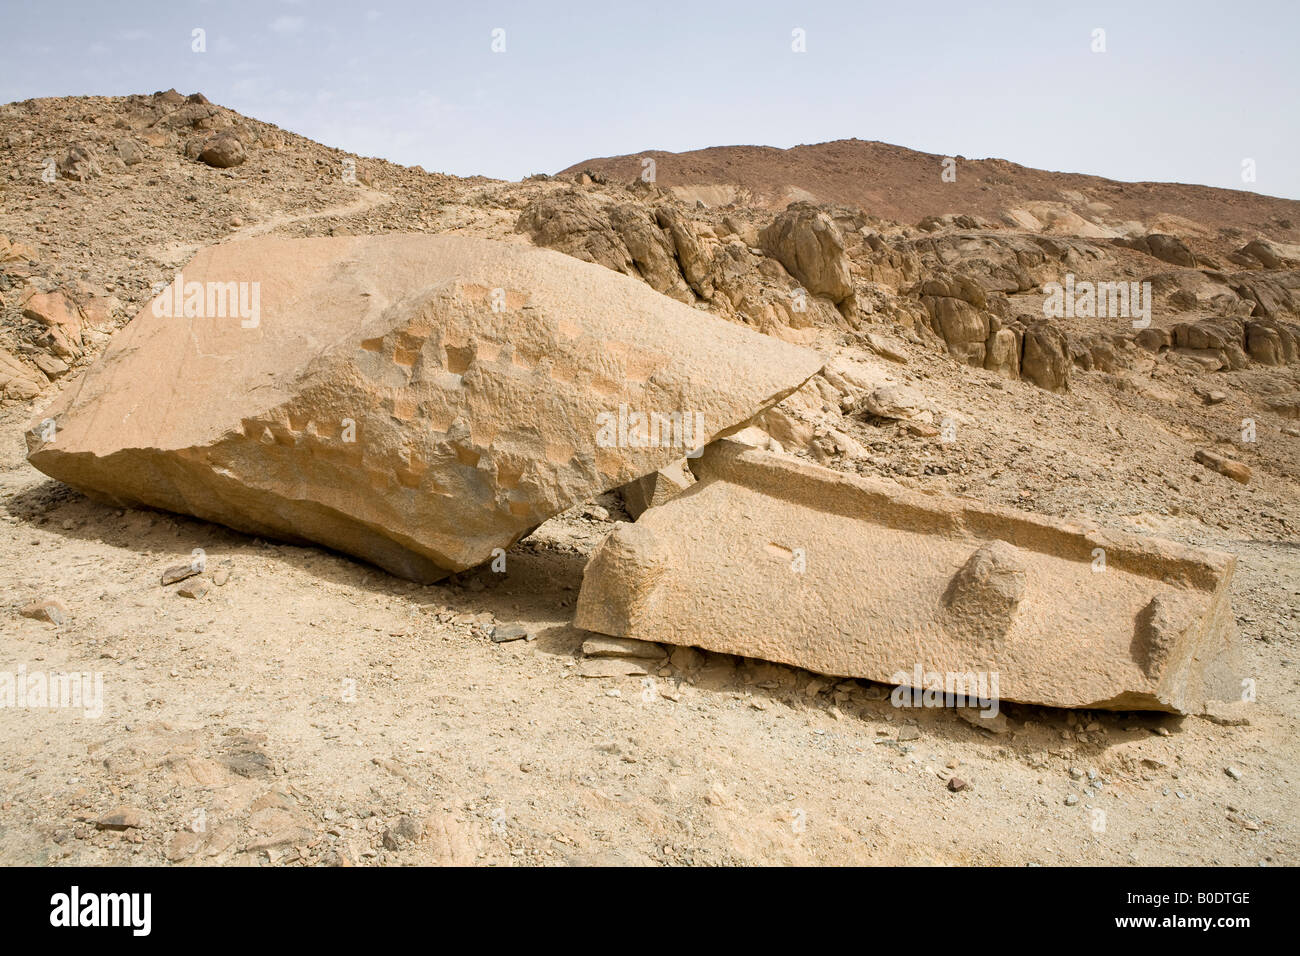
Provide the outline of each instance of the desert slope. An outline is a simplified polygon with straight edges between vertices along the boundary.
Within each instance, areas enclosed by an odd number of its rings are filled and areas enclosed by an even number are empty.
[[[560,175],[591,171],[615,181],[629,181],[641,175],[645,158],[655,160],[657,183],[687,198],[701,197],[710,205],[733,201],[777,208],[799,199],[852,206],[876,217],[912,224],[931,216],[958,215],[979,216],[998,224],[1024,228],[1035,219],[1058,232],[1080,233],[1074,215],[1098,234],[1126,234],[1139,222],[1145,231],[1192,232],[1200,238],[1215,239],[1266,230],[1285,241],[1300,241],[1300,202],[1241,191],[1168,183],[1125,183],[1090,175],[1034,169],[1001,159],[956,159],[956,181],[942,181],[944,156],[878,142],[849,139],[782,149],[763,146],[726,146],[676,153],[652,150],[620,156],[588,159],[569,166]]]
[[[1300,858],[1295,792],[1300,756],[1300,377],[1295,203],[1199,187],[1115,184],[989,162],[959,164],[956,184],[940,182],[939,157],[855,141],[783,151],[735,147],[701,151],[689,176],[660,153],[657,186],[635,183],[641,156],[577,164],[597,172],[506,182],[445,176],[345,153],[174,90],[147,96],[50,98],[0,106],[0,603],[0,672],[83,671],[103,674],[103,714],[0,707],[0,862],[29,864],[322,865],[474,864],[1295,864]],[[589,554],[630,518],[627,496],[611,491],[546,522],[509,551],[504,573],[485,565],[424,587],[322,548],[264,540],[177,513],[106,506],[40,474],[27,462],[24,434],[103,352],[109,340],[200,247],[243,239],[426,232],[544,245],[623,273],[719,318],[821,351],[827,369],[761,419],[760,440],[801,460],[936,496],[955,496],[1235,554],[1232,608],[1257,700],[1190,717],[1007,704],[995,731],[942,707],[900,712],[885,685],[682,647],[615,664],[587,655],[573,613]],[[1065,276],[1152,284],[1151,327],[1138,331],[1127,316],[1043,318],[1044,286]],[[199,548],[208,556],[196,598],[159,579]],[[1250,470],[1245,484],[1197,460],[1201,450]],[[57,624],[22,612],[47,600],[64,608]],[[794,187],[824,204],[784,209]],[[492,641],[500,628],[526,631],[533,640]],[[801,263],[812,225],[826,241]],[[888,574],[861,575],[862,587],[890,587]]]

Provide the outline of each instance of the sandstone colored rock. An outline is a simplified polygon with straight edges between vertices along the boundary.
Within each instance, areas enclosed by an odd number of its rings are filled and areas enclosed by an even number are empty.
[[[28,297],[23,306],[23,315],[56,332],[71,345],[75,346],[81,344],[82,324],[79,307],[60,291],[44,293],[36,293]]]
[[[961,499],[922,494],[721,440],[709,446],[693,467],[700,481],[690,492],[614,530],[589,559],[577,605],[576,626],[601,633],[766,659],[831,675],[914,685],[912,674],[996,675],[1001,699],[1061,707],[1195,712],[1210,699],[1236,698],[1237,637],[1228,592],[1236,558],[1175,543],[1073,524]]]
[[[572,190],[543,197],[524,208],[517,223],[517,230],[528,233],[536,244],[557,250],[585,261],[594,262],[621,273],[641,278],[654,289],[681,301],[691,303],[694,296],[676,261],[672,241],[658,225],[649,209],[637,203],[602,205],[580,191]]]
[[[658,644],[631,639],[611,637],[606,635],[596,635],[583,641],[582,652],[587,657],[620,657],[637,659],[666,660],[669,654]]]
[[[1197,265],[1195,257],[1182,241],[1176,237],[1164,234],[1153,233],[1146,236],[1131,238],[1119,238],[1112,240],[1115,244],[1143,252],[1153,257],[1175,265],[1193,268]]]
[[[55,599],[42,599],[23,606],[20,610],[21,616],[61,626],[68,618],[67,608],[59,601]]]
[[[3,349],[0,349],[0,397],[21,400],[31,399],[38,395],[45,383],[39,378],[39,373],[29,368],[16,357]]]
[[[619,489],[626,509],[634,520],[648,509],[664,503],[688,488],[695,480],[684,459],[657,471],[628,483]]]
[[[197,158],[207,165],[218,168],[229,168],[240,165],[246,160],[247,154],[243,145],[236,136],[226,133],[218,133],[203,143]]]
[[[102,174],[94,147],[89,144],[72,144],[57,164],[57,171],[63,178],[78,181],[85,181]]]
[[[117,334],[100,360],[39,417],[55,421],[53,433],[38,424],[27,436],[31,463],[49,475],[119,506],[145,505],[190,514],[260,536],[319,543],[361,557],[404,577],[429,581],[482,563],[549,517],[579,502],[665,467],[718,433],[741,423],[791,392],[821,367],[818,356],[659,296],[642,283],[558,253],[519,244],[449,236],[386,236],[234,241],[203,250],[181,272],[200,315],[168,315],[166,291]]]
[[[656,208],[656,222],[670,237],[684,276],[695,292],[703,298],[712,298],[714,290],[710,273],[713,265],[712,260],[698,236],[687,221],[675,207],[664,203]]]
[[[17,263],[36,259],[36,254],[32,248],[25,244],[11,241],[5,235],[0,235],[0,262],[10,262]]]
[[[863,413],[891,420],[904,420],[914,418],[926,409],[925,398],[915,389],[905,385],[895,384],[885,384],[876,388],[870,393],[852,410],[853,415]]]
[[[1214,452],[1204,449],[1198,449],[1193,457],[1197,462],[1229,478],[1242,484],[1249,483],[1253,471],[1246,465]]]
[[[1281,365],[1290,364],[1300,359],[1300,330],[1295,325],[1266,318],[1248,320],[1245,326],[1246,351],[1251,359],[1262,364],[1273,365]]]
[[[1024,332],[1020,372],[1022,377],[1049,391],[1062,392],[1068,389],[1071,364],[1067,339],[1061,331],[1048,322],[1040,321],[1032,324]]]
[[[794,202],[768,226],[760,232],[759,243],[763,251],[775,258],[813,295],[825,295],[837,304],[852,295],[854,290],[844,237],[832,219],[823,211],[808,203]]]
[[[933,325],[948,347],[949,353],[960,362],[983,368],[986,355],[986,344],[990,334],[989,317],[974,306],[957,297],[924,295],[921,300],[931,316]]]
[[[1287,259],[1281,249],[1273,243],[1265,239],[1256,238],[1238,250],[1238,254],[1254,259],[1266,269],[1276,270],[1285,268],[1295,264],[1292,260]]]

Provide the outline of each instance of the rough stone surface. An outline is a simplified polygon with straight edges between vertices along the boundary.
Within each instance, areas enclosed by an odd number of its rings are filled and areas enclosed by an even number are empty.
[[[626,638],[620,638],[597,634],[585,640],[582,647],[584,655],[588,657],[621,657],[637,659],[662,660],[668,657],[667,652],[658,644]]]
[[[876,388],[863,399],[853,410],[854,414],[863,413],[886,419],[901,420],[913,418],[925,410],[925,402],[923,396],[915,389],[905,385],[887,384]]]
[[[30,399],[39,394],[44,384],[37,372],[24,364],[15,356],[0,348],[0,397],[22,400]]]
[[[1024,332],[1023,354],[1021,358],[1021,375],[1040,387],[1053,392],[1065,391],[1069,385],[1069,373],[1071,365],[1065,336],[1048,322],[1037,322]]]
[[[1155,539],[1086,527],[979,503],[912,492],[882,481],[860,479],[725,440],[712,444],[693,467],[700,481],[691,492],[614,531],[591,556],[578,601],[575,625],[603,633],[771,660],[829,674],[897,683],[900,673],[997,674],[1001,699],[1061,707],[1198,712],[1208,700],[1236,697],[1237,636],[1228,596],[1235,557]],[[1097,549],[1104,551],[1104,570],[1097,572]]]
[[[413,579],[430,580],[479,564],[561,510],[662,467],[789,394],[822,365],[817,355],[677,304],[633,280],[551,251],[516,244],[449,236],[388,236],[236,241],[206,249],[181,270],[186,283],[250,283],[260,283],[258,317],[168,317],[147,306],[117,335],[98,363],[42,413],[28,436],[30,462],[51,476],[119,506],[146,505],[194,515],[263,537],[319,542]],[[657,447],[632,416],[653,414],[697,425],[701,436],[663,426]],[[57,422],[53,439],[45,442],[38,423],[49,417]]]
[[[57,164],[57,172],[63,178],[75,181],[85,181],[102,174],[96,153],[93,146],[89,144],[79,143],[71,146]]]
[[[824,295],[838,303],[852,295],[854,290],[849,259],[846,253],[844,237],[832,219],[823,211],[810,203],[794,203],[759,234],[760,246],[767,253],[775,258],[813,295]]]
[[[648,509],[664,503],[688,488],[695,480],[684,459],[655,472],[630,482],[619,489],[626,509],[635,520]]]
[[[44,599],[27,604],[20,609],[21,616],[57,625],[61,625],[66,622],[68,615],[67,609],[60,601],[53,599]]]
[[[1201,449],[1196,452],[1194,457],[1197,462],[1229,478],[1242,484],[1248,484],[1253,473],[1249,467],[1241,463],[1209,450]]]
[[[219,133],[204,142],[197,158],[207,165],[219,168],[231,168],[242,164],[247,159],[247,154],[243,145],[233,134]]]

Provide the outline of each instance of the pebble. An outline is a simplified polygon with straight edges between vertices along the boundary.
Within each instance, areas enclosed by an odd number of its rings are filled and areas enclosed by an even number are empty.
[[[44,599],[25,605],[19,612],[21,616],[50,623],[57,626],[63,624],[67,618],[67,609],[62,603],[54,599]]]
[[[526,627],[516,624],[496,625],[492,630],[490,639],[494,643],[502,643],[520,640],[531,640],[532,636]]]
[[[1230,766],[1225,769],[1225,774],[1234,780],[1241,780],[1243,775],[1241,771],[1234,766]]]
[[[1079,801],[1077,794],[1068,794],[1065,798],[1064,802],[1066,806],[1075,806]]]
[[[182,597],[196,600],[205,596],[209,590],[209,584],[203,578],[198,578],[181,586],[176,592]]]
[[[108,812],[100,816],[95,822],[95,826],[101,829],[114,830],[118,831],[142,827],[145,822],[144,812],[134,807],[124,806]]]
[[[410,843],[418,841],[423,834],[423,826],[412,816],[404,814],[393,827],[387,829],[382,836],[382,843],[385,848],[391,850],[398,850]]]
[[[177,565],[167,568],[161,575],[160,582],[162,586],[167,586],[178,582],[198,574],[200,570],[192,564],[184,564],[182,565]]]

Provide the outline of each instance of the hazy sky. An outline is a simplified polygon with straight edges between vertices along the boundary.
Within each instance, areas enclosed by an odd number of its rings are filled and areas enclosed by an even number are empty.
[[[175,87],[345,150],[439,171],[516,179],[534,172],[551,172],[592,156],[737,144],[792,145],[855,137],[970,158],[999,157],[1045,169],[1093,173],[1120,179],[1204,183],[1300,199],[1300,3],[1290,0],[1243,2],[942,2],[938,1],[748,2],[525,3],[242,0],[142,2],[0,0],[5,51],[0,64],[0,101],[73,94],[117,95]],[[1242,183],[1242,160],[1254,159],[1258,179]],[[793,30],[805,30],[806,53],[792,52]],[[194,29],[205,30],[207,52],[192,51]],[[1097,28],[1105,30],[1105,52],[1092,52]],[[504,52],[492,52],[495,29],[504,30]]]

